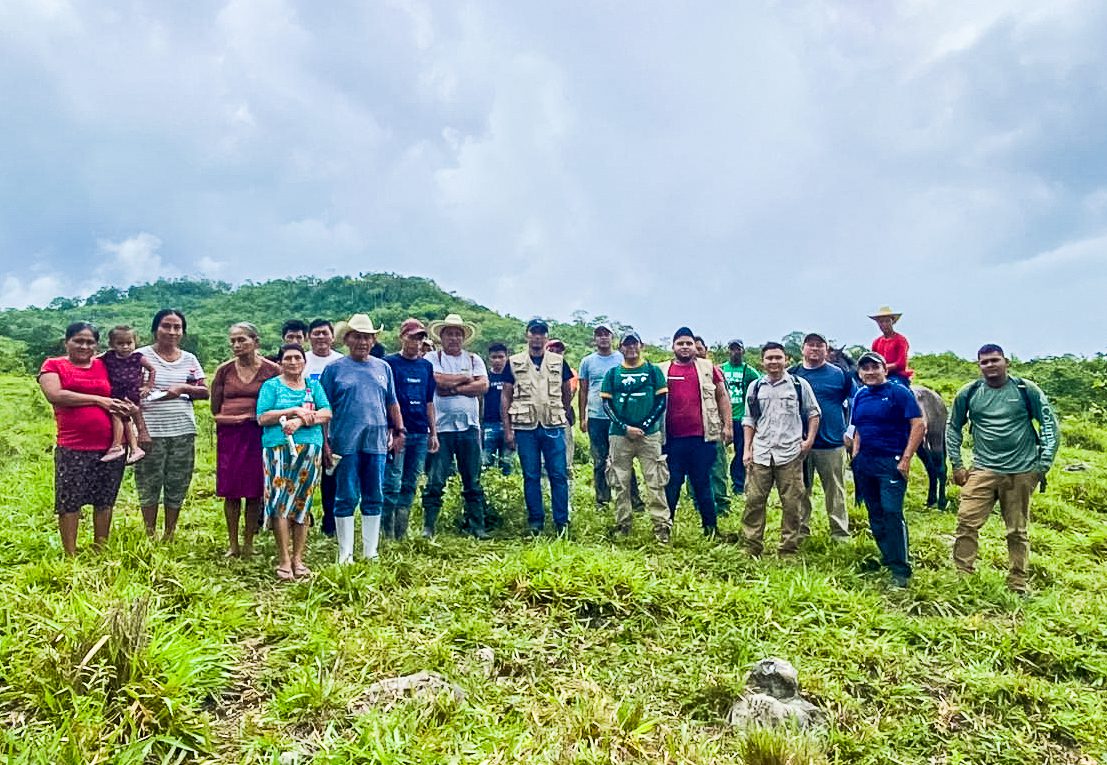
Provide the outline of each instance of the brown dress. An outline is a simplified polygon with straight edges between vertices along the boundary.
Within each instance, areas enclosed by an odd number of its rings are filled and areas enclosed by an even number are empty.
[[[264,470],[261,442],[261,429],[255,418],[258,393],[262,384],[280,373],[279,365],[260,357],[260,366],[253,379],[244,383],[238,375],[234,359],[216,369],[211,386],[211,403],[213,413],[228,415],[251,415],[250,419],[237,424],[216,424],[217,450],[216,496],[232,499],[262,499],[264,492]]]

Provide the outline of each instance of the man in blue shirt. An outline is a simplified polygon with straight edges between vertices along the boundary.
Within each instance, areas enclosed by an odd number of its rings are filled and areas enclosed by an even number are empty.
[[[436,387],[432,364],[420,355],[423,340],[427,337],[427,330],[419,319],[409,318],[400,326],[401,351],[385,358],[393,373],[397,396],[407,433],[403,450],[390,454],[386,468],[384,491],[384,506],[381,523],[384,538],[401,540],[405,538],[417,483],[426,461],[426,456],[437,452],[439,444],[436,431],[433,398]]]
[[[403,451],[406,432],[395,390],[391,367],[370,354],[380,330],[366,314],[355,314],[346,322],[339,322],[337,334],[349,349],[349,356],[325,367],[320,382],[332,406],[333,416],[329,433],[332,450],[340,459],[335,471],[337,490],[334,512],[339,549],[338,562],[342,565],[353,561],[354,509],[361,505],[363,556],[367,559],[376,559],[384,498],[382,493],[387,452]]]
[[[802,348],[803,362],[789,370],[792,375],[806,380],[813,390],[822,413],[813,447],[805,458],[804,469],[805,494],[801,516],[800,537],[805,538],[810,535],[811,500],[815,475],[819,477],[823,490],[831,537],[834,541],[845,542],[850,538],[844,476],[845,470],[845,450],[843,438],[846,426],[846,408],[853,392],[852,381],[837,367],[827,362],[828,342],[820,333],[808,333],[804,339]]]
[[[858,365],[863,386],[854,399],[851,424],[854,479],[867,508],[871,531],[881,554],[879,565],[873,560],[868,567],[874,571],[881,565],[890,568],[895,586],[906,587],[912,572],[908,555],[908,534],[903,513],[903,506],[911,460],[922,440],[925,429],[922,413],[910,388],[888,381],[886,364],[881,354],[870,351],[860,357]]]

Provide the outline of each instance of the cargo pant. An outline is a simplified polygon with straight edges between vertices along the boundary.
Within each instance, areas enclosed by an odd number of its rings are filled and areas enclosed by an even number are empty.
[[[655,432],[640,439],[631,439],[625,436],[611,435],[608,459],[609,473],[615,497],[616,526],[629,530],[632,522],[634,487],[634,458],[638,459],[648,491],[647,507],[655,530],[671,528],[672,523],[665,495],[666,488],[669,478],[669,471],[666,459],[662,452],[662,435]]]
[[[844,478],[845,464],[845,447],[829,449],[815,449],[809,452],[804,463],[805,492],[801,522],[801,537],[806,539],[810,534],[809,522],[813,510],[812,497],[815,475],[819,478],[823,490],[831,537],[837,540],[846,540],[850,537]]]
[[[742,531],[746,547],[753,555],[760,555],[763,550],[763,540],[766,523],[766,505],[771,489],[775,484],[782,505],[781,538],[779,552],[785,554],[795,553],[801,540],[800,533],[804,494],[803,471],[803,459],[798,457],[787,463],[768,465],[752,463],[747,470],[745,488],[746,498],[742,521]]]
[[[956,569],[964,574],[973,572],[978,550],[978,532],[990,515],[997,501],[1006,527],[1006,537],[1009,559],[1008,587],[1016,591],[1026,590],[1029,552],[1028,521],[1030,500],[1041,474],[1036,471],[1012,474],[1002,474],[983,469],[972,468],[967,481],[961,489],[953,556]]]

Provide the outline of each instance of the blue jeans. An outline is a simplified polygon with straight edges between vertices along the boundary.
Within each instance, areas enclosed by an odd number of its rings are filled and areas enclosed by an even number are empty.
[[[744,432],[741,420],[733,420],[734,446],[734,456],[730,465],[730,474],[733,492],[741,495],[745,490],[746,468],[743,461],[744,451]]]
[[[384,502],[381,525],[382,531],[386,537],[401,539],[406,535],[410,510],[413,501],[418,480],[423,471],[428,447],[429,433],[411,433],[406,436],[404,450],[388,456],[385,473],[384,492]]]
[[[484,533],[485,529],[484,507],[485,497],[480,481],[481,463],[481,441],[479,428],[473,427],[465,431],[438,433],[440,447],[437,453],[430,455],[428,477],[422,496],[424,519],[424,532],[434,533],[438,517],[441,510],[445,484],[454,471],[455,459],[462,484],[462,496],[464,503],[464,526],[467,531]]]
[[[852,460],[855,484],[867,508],[871,532],[881,553],[881,563],[890,569],[895,576],[911,577],[912,570],[909,562],[908,545],[908,533],[903,513],[903,507],[907,481],[899,471],[895,457],[866,455],[863,450]]]
[[[483,439],[483,466],[486,468],[498,465],[503,475],[508,476],[512,473],[514,452],[507,448],[504,443],[502,422],[487,422],[482,425]]]
[[[386,455],[361,452],[343,455],[335,471],[336,493],[334,512],[335,517],[351,517],[359,504],[362,516],[381,516],[384,501],[383,489]]]
[[[666,490],[666,497],[670,510],[670,519],[674,517],[681,490],[686,477],[690,480],[696,507],[700,514],[704,531],[713,531],[717,525],[715,500],[711,483],[711,472],[718,456],[717,441],[706,441],[700,436],[687,437],[669,438],[665,446],[670,475]]]
[[[547,428],[539,426],[532,430],[514,430],[516,444],[524,479],[524,491],[528,526],[533,530],[540,530],[545,524],[545,511],[541,486],[542,464],[544,460],[549,479],[553,520],[557,531],[562,529],[569,523],[568,506],[568,483],[566,459],[565,428]]]

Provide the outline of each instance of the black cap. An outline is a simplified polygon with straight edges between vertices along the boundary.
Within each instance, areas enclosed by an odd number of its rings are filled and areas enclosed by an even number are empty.
[[[880,353],[873,351],[867,351],[860,356],[858,360],[858,366],[861,366],[865,364],[874,362],[886,367],[886,360]]]
[[[535,318],[529,321],[526,326],[527,333],[544,334],[549,334],[549,327],[547,323],[541,319]]]
[[[642,340],[639,334],[635,331],[631,330],[624,333],[620,341],[620,346],[632,343],[642,344]]]
[[[815,332],[811,332],[804,337],[803,342],[805,344],[813,342],[820,342],[829,345],[826,337],[820,333]]]
[[[678,338],[683,337],[687,337],[694,338],[695,336],[691,329],[686,326],[682,326],[676,330],[673,336],[673,342],[675,342]]]

